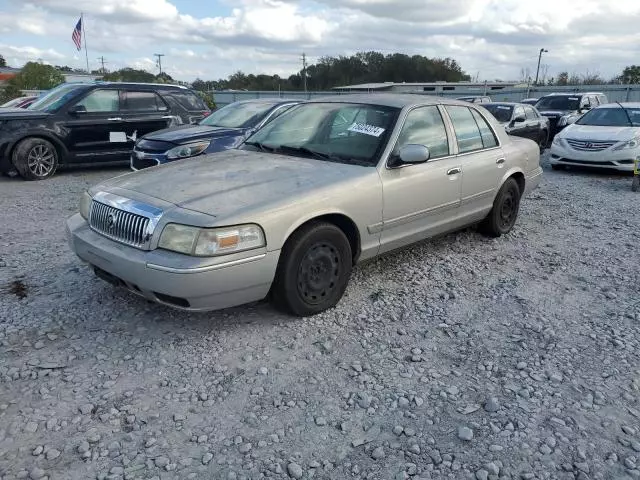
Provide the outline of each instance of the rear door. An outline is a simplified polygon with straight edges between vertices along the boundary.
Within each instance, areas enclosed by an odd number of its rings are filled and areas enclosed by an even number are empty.
[[[151,90],[131,90],[127,89],[120,92],[120,97],[121,111],[127,137],[133,142],[130,146],[132,148],[136,139],[141,137],[146,134],[165,128],[170,125],[171,121],[169,113],[169,107],[157,93]]]
[[[512,118],[512,126],[509,131],[509,134],[524,137],[528,137],[528,124],[525,111],[522,105],[515,106]],[[516,122],[515,119],[521,116],[525,117],[525,121]]]
[[[528,106],[523,106],[526,116],[527,132],[526,136],[532,140],[537,142],[539,140],[541,128],[540,119],[535,111],[532,107]]]
[[[119,100],[119,90],[110,88],[99,88],[91,90],[79,100],[71,104],[62,123],[69,132],[67,143],[70,163],[87,163],[125,160],[128,158],[126,145],[127,141],[124,122],[121,115]]]

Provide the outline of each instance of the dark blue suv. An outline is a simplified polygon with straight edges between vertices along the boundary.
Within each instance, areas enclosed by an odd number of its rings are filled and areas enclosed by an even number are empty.
[[[185,125],[159,130],[140,137],[136,142],[131,157],[131,169],[138,170],[198,155],[217,152],[238,147],[253,132],[274,118],[302,101],[278,98],[266,98],[234,102],[214,112],[194,125]]]

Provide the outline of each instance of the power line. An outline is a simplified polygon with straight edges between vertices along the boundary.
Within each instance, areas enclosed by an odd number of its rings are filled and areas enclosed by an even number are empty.
[[[157,63],[159,70],[159,74],[162,74],[162,68],[161,61],[161,57],[166,56],[163,54],[157,54],[157,53],[153,55],[157,57]]]

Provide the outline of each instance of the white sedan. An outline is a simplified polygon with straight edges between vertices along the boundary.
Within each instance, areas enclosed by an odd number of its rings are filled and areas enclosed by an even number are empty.
[[[633,171],[636,158],[640,157],[640,103],[609,103],[594,108],[586,113],[574,123],[568,126],[555,136],[551,148],[550,162],[553,169],[560,169],[566,166],[578,166],[595,167],[625,171]]]

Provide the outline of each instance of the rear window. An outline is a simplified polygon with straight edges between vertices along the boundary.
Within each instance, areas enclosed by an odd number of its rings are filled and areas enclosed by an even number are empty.
[[[171,96],[184,108],[191,111],[195,110],[200,111],[208,111],[209,109],[201,98],[195,93],[191,91],[181,91],[177,92],[171,92]]]

